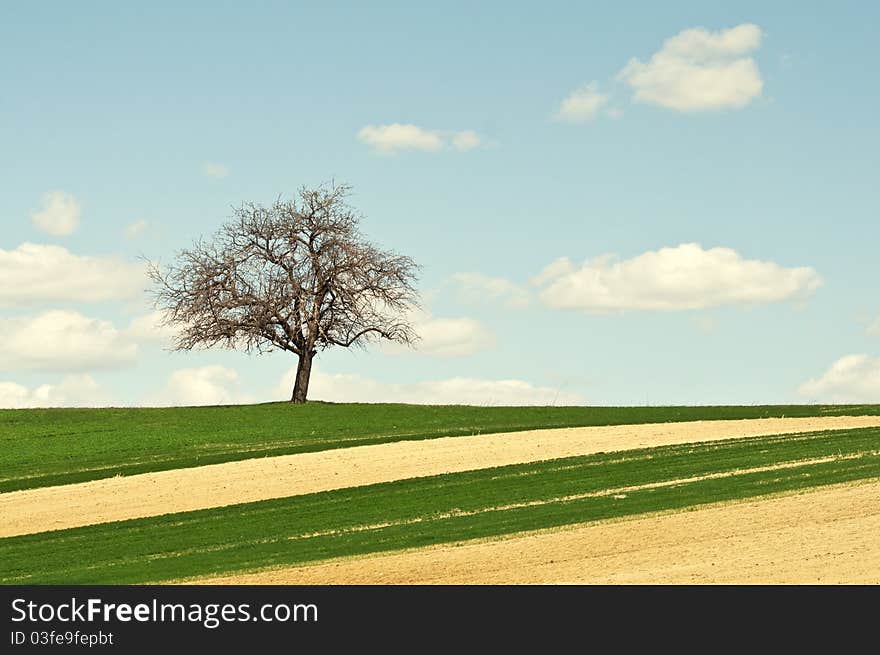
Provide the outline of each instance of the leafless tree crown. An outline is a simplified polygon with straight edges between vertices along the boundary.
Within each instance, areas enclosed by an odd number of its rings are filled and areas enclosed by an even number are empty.
[[[350,347],[385,338],[410,345],[418,337],[405,316],[418,302],[414,285],[418,266],[408,257],[382,250],[364,239],[359,230],[359,215],[346,203],[351,187],[332,184],[313,189],[302,188],[293,200],[279,199],[268,208],[250,202],[234,209],[232,218],[211,241],[198,241],[191,248],[181,251],[172,265],[164,269],[151,262],[148,273],[155,284],[155,304],[165,312],[166,323],[178,327],[174,348],[178,350],[217,346],[262,351],[277,348],[310,358],[318,351],[333,346]]]

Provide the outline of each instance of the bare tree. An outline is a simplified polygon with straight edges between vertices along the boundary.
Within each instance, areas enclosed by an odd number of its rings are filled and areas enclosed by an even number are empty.
[[[279,349],[298,355],[298,366],[291,401],[299,404],[306,400],[313,359],[319,351],[333,346],[352,347],[383,339],[412,344],[417,337],[406,313],[418,303],[414,286],[418,266],[408,257],[384,251],[364,239],[359,230],[360,216],[347,203],[350,186],[330,184],[313,189],[302,188],[292,201],[278,200],[268,208],[250,202],[234,209],[232,217],[209,242],[201,241],[178,253],[174,264],[164,270],[157,264],[149,263],[149,275],[155,285],[154,296],[157,308],[164,310],[165,323],[179,328],[172,348],[178,351],[218,346],[261,352]]]

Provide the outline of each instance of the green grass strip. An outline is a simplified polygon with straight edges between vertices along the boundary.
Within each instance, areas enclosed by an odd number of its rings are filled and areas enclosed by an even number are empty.
[[[873,428],[671,446],[570,458],[407,480],[211,509],[0,539],[0,584],[113,584],[155,582],[310,562],[325,559],[506,534],[749,497],[880,476],[880,429]],[[616,489],[726,473],[730,476],[628,491],[624,494],[588,495]],[[780,465],[788,468],[749,472],[745,470]],[[809,463],[824,456],[832,461]]]
[[[642,407],[485,407],[307,403],[303,405],[273,403],[260,405],[193,408],[71,409],[0,410],[0,492],[80,482],[89,480],[262,457],[406,440],[547,428],[707,420],[848,415],[880,415],[880,405],[853,406]]]

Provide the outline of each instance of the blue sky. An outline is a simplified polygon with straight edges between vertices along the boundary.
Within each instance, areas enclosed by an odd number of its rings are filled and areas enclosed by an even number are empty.
[[[374,3],[143,3],[31,3],[0,8],[0,163],[4,180],[0,210],[0,406],[241,402],[283,398],[292,359],[281,354],[256,357],[221,351],[170,353],[150,321],[137,256],[168,261],[176,250],[214,231],[241,201],[266,202],[333,178],[353,185],[352,203],[365,214],[363,229],[373,240],[419,261],[424,310],[415,317],[424,334],[421,350],[327,351],[318,358],[310,397],[337,400],[403,399],[415,402],[649,404],[880,401],[880,263],[876,255],[880,234],[880,93],[876,84],[878,8],[866,3],[633,2],[602,6],[583,3]]]

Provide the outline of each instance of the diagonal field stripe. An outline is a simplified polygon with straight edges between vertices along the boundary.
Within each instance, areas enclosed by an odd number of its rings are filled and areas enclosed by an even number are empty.
[[[880,481],[827,487],[779,497],[753,499],[653,516],[628,517],[623,520],[570,526],[543,531],[349,558],[258,572],[186,580],[190,584],[283,584],[292,585],[363,584],[843,584],[880,584]]]
[[[555,429],[391,443],[241,461],[0,494],[0,538],[122,520],[217,507],[391,481],[597,453],[676,444],[804,432],[880,427],[880,416],[713,421]]]

